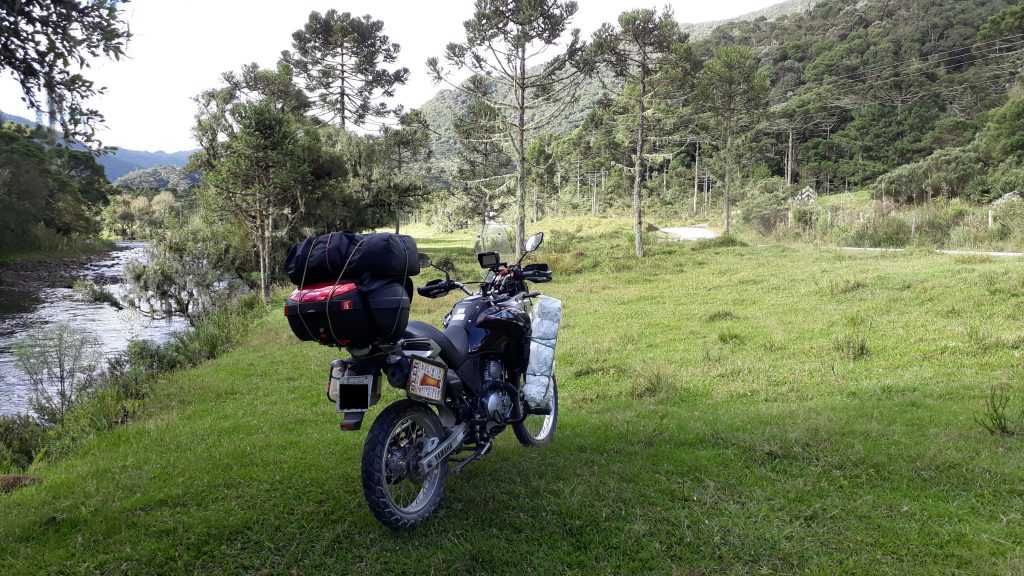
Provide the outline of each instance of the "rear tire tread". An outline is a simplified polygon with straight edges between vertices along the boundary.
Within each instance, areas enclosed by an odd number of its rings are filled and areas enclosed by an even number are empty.
[[[386,481],[382,470],[378,467],[392,429],[405,418],[415,411],[428,411],[441,438],[444,434],[437,416],[425,406],[412,400],[401,400],[390,405],[382,411],[371,427],[365,443],[362,458],[362,486],[368,506],[376,518],[383,524],[395,530],[411,527],[432,515],[438,509],[444,490],[448,472],[447,458],[439,465],[438,470],[440,475],[439,486],[434,496],[424,508],[413,514],[402,514],[395,510],[389,502],[384,488]]]

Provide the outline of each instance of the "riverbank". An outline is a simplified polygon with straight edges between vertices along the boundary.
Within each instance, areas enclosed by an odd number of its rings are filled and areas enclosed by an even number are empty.
[[[365,573],[647,573],[684,574],[809,573],[992,574],[1024,571],[1023,453],[1019,439],[991,435],[975,422],[993,386],[1019,384],[1024,343],[1024,279],[1019,262],[918,252],[860,253],[792,246],[709,248],[652,240],[644,260],[633,259],[629,222],[595,235],[587,226],[540,224],[549,237],[535,258],[557,264],[555,279],[539,288],[565,302],[566,317],[557,347],[561,411],[554,445],[523,450],[511,435],[500,436],[493,452],[450,480],[439,514],[417,530],[397,535],[377,524],[363,502],[359,468],[365,434],[381,407],[403,395],[388,387],[358,433],[342,433],[324,390],[325,367],[339,351],[295,340],[277,306],[222,358],[163,378],[150,398],[145,420],[86,440],[74,457],[33,471],[46,481],[0,497],[0,559],[12,573]],[[413,317],[437,325],[459,296],[413,300]],[[435,256],[454,251],[467,271],[474,265],[469,249],[423,240],[420,245]]]
[[[113,358],[124,351],[133,340],[148,340],[159,343],[166,341],[174,331],[188,329],[188,323],[180,318],[157,321],[130,309],[121,309],[107,303],[91,301],[70,288],[79,278],[103,285],[116,298],[121,298],[127,290],[123,277],[124,264],[130,260],[146,260],[146,244],[138,242],[119,242],[113,250],[98,254],[78,255],[64,259],[28,260],[5,267],[2,273],[5,283],[0,288],[0,416],[26,412],[34,388],[22,372],[15,358],[14,347],[29,332],[64,322],[70,323],[94,335],[104,358]]]
[[[126,245],[104,240],[98,240],[93,243],[83,244],[74,250],[62,251],[35,251],[4,254],[0,256],[0,289],[21,290],[37,290],[41,287],[56,288],[70,288],[79,277],[79,271],[93,264],[110,259],[112,253],[129,249]],[[100,275],[95,281],[102,284],[109,283],[117,279],[108,276]]]

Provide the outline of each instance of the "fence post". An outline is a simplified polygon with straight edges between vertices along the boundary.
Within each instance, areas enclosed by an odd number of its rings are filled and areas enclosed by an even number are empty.
[[[988,227],[989,229],[993,228],[994,222],[994,212],[991,208],[988,211]]]
[[[911,238],[915,238],[916,234],[916,212],[914,212],[913,214],[912,212],[911,231]]]

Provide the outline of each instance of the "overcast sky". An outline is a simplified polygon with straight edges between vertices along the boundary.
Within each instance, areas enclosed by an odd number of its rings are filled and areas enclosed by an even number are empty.
[[[124,16],[134,36],[128,46],[128,59],[117,62],[97,61],[85,75],[107,89],[107,94],[90,102],[107,117],[98,135],[105,144],[131,149],[176,151],[195,148],[190,132],[195,108],[191,98],[205,89],[218,86],[220,73],[253,61],[267,68],[275,64],[282,50],[291,48],[291,33],[303,26],[312,10],[323,12],[333,8],[359,15],[368,14],[383,21],[385,33],[402,46],[398,65],[410,68],[410,82],[397,89],[396,100],[407,108],[423,105],[439,89],[426,77],[424,62],[429,56],[440,56],[448,42],[464,39],[462,23],[472,15],[473,0],[310,0],[287,2],[263,0],[134,0],[124,6]],[[695,22],[726,19],[780,2],[781,0],[678,0],[670,3],[679,22]],[[579,9],[571,26],[580,28],[586,38],[603,22],[612,21],[626,9],[663,6],[667,3],[646,3],[641,0],[578,0]],[[5,72],[0,79],[0,111],[35,118],[21,103],[19,86]]]

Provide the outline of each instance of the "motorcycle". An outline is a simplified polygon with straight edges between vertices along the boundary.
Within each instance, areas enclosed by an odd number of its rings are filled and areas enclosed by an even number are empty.
[[[527,238],[524,255],[515,263],[502,262],[499,252],[478,253],[478,263],[488,274],[473,292],[443,269],[444,279],[433,280],[416,290],[422,297],[441,298],[456,290],[466,293],[445,318],[443,330],[421,321],[409,321],[401,336],[367,346],[347,346],[350,358],[333,361],[327,394],[343,414],[342,430],[358,430],[366,410],[380,400],[382,373],[392,387],[404,390],[407,398],[393,402],[378,415],[369,430],[362,454],[362,486],[368,507],[381,523],[394,529],[407,528],[428,518],[437,510],[450,472],[457,474],[471,462],[489,453],[498,434],[511,427],[519,442],[528,447],[551,443],[557,428],[558,396],[552,368],[548,376],[542,376],[543,398],[526,396],[531,347],[532,312],[538,298],[557,303],[560,317],[560,303],[531,290],[528,283],[548,283],[553,275],[546,264],[522,264],[523,258],[536,251],[543,241],[543,232]],[[418,254],[420,267],[433,267],[428,255]]]

